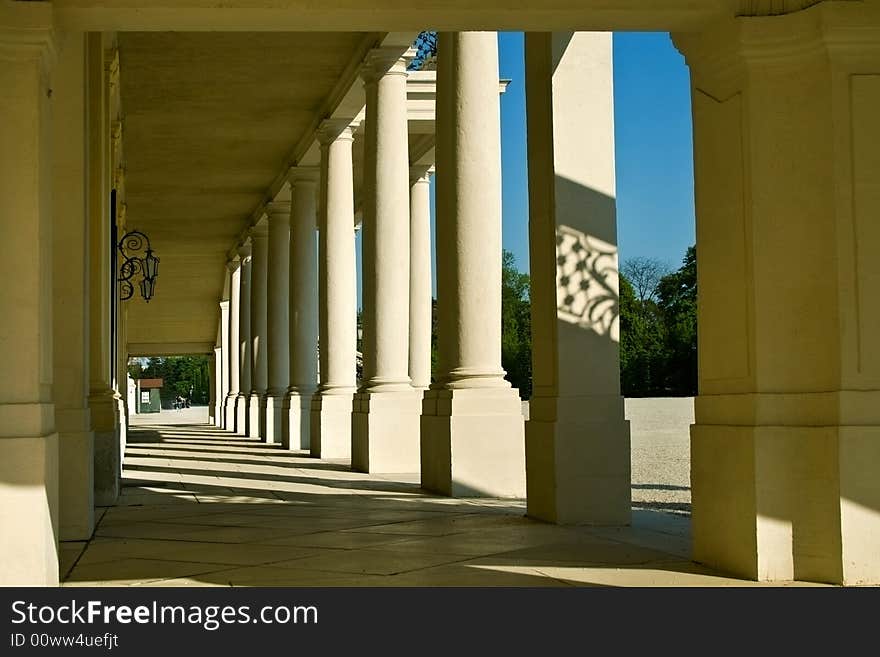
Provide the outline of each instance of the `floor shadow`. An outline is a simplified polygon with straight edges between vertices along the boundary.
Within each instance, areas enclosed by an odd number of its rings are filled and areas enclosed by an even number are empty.
[[[641,509],[662,511],[674,513],[691,515],[691,504],[689,503],[666,502],[642,501],[633,502],[633,509]]]
[[[630,488],[638,490],[652,490],[675,491],[687,491],[691,490],[689,486],[684,486],[660,484],[633,484]]]
[[[67,580],[70,584],[113,581],[127,584],[289,586],[612,586],[595,568],[632,570],[654,564],[658,567],[690,572],[684,536],[689,520],[653,509],[633,512],[650,515],[641,529],[634,525],[615,532],[607,528],[565,527],[529,519],[523,501],[444,497],[424,492],[416,482],[357,474],[347,475],[348,464],[314,460],[304,452],[291,452],[199,425],[190,436],[178,426],[134,429],[127,450],[123,491],[116,506],[107,509],[97,522],[96,533],[72,566]],[[663,518],[678,518],[664,536]],[[156,466],[138,459],[158,459]],[[68,553],[82,548],[71,544]]]

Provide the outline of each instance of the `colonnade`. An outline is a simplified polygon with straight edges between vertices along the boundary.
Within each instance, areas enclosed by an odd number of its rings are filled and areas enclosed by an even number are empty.
[[[289,170],[290,201],[275,199],[229,260],[228,297],[220,303],[215,420],[228,430],[302,448],[321,458],[350,458],[354,467],[372,472],[419,469],[425,488],[450,495],[528,496],[528,515],[556,522],[621,524],[629,519],[628,433],[617,381],[617,278],[608,34],[529,34],[527,42],[530,221],[535,389],[527,432],[516,392],[505,382],[500,360],[501,211],[497,44],[492,32],[441,33],[437,79],[436,160],[438,363],[432,381],[426,380],[430,311],[424,174],[407,160],[400,61],[378,50],[365,61],[366,119],[333,115],[319,127],[320,165]],[[823,3],[789,15],[731,17],[674,38],[692,73],[699,282],[700,388],[692,437],[694,559],[756,580],[806,579],[843,583],[880,583],[880,489],[878,485],[880,360],[876,263],[880,124],[880,15],[875,2]],[[122,418],[119,363],[110,345],[117,339],[109,243],[110,189],[116,185],[108,62],[100,33],[55,35],[51,3],[6,3],[0,6],[0,144],[0,232],[13,282],[0,287],[0,490],[0,583],[57,584],[59,539],[92,532],[93,505],[116,497]],[[353,140],[364,134],[364,377],[357,382]],[[60,80],[60,71],[80,76],[83,103]],[[60,322],[65,289],[81,311]],[[64,130],[52,115],[65,102]]]
[[[367,55],[361,72],[366,100],[364,117],[328,118],[316,130],[321,153],[319,167],[296,166],[290,170],[285,197],[268,204],[263,218],[248,231],[229,265],[229,312],[221,311],[222,352],[238,355],[231,360],[221,354],[219,363],[233,363],[223,412],[216,412],[217,426],[296,449],[308,448],[315,457],[350,459],[354,470],[385,473],[422,471],[424,487],[449,494],[521,496],[525,493],[524,423],[518,394],[505,379],[501,363],[501,209],[500,120],[497,43],[495,32],[443,34],[438,65],[436,142],[438,194],[449,201],[438,206],[438,311],[441,328],[440,365],[431,385],[432,304],[429,177],[433,167],[409,162],[405,60],[397,48],[376,48]],[[356,381],[356,296],[353,139],[364,139],[363,183],[361,196],[363,251],[363,377]],[[268,361],[269,383],[263,372]]]

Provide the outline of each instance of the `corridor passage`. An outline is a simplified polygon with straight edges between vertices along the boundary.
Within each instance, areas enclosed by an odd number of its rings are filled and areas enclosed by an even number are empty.
[[[633,528],[561,527],[527,519],[523,501],[437,497],[421,492],[417,475],[378,476],[350,472],[346,462],[311,459],[306,452],[291,452],[203,424],[205,410],[194,408],[134,419],[128,436],[122,494],[116,506],[99,510],[100,518],[92,541],[62,543],[62,571],[66,586],[504,586],[635,585],[755,585],[751,582],[725,578],[689,561],[689,520],[685,517],[650,511],[635,511]]]

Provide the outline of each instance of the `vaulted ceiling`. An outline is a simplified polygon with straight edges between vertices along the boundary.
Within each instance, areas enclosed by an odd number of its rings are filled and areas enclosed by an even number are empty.
[[[265,199],[268,188],[286,165],[295,146],[314,126],[314,121],[351,62],[371,45],[369,33],[282,33],[153,32],[119,34],[127,227],[147,233],[161,262],[156,295],[148,304],[137,297],[128,302],[128,336],[134,355],[143,345],[163,345],[173,351],[200,350],[214,343],[227,252],[256,209]]]

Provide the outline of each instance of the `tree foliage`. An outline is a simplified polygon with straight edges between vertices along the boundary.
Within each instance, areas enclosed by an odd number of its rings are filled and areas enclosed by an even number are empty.
[[[530,285],[529,275],[521,272],[516,268],[515,259],[512,253],[505,249],[502,260],[502,365],[507,373],[506,377],[514,387],[518,388],[521,398],[530,399],[532,386]]]
[[[129,374],[133,379],[154,378],[163,378],[163,386],[160,392],[163,407],[170,407],[171,401],[178,395],[191,399],[193,404],[207,404],[210,396],[210,384],[208,357],[204,355],[139,358],[129,359]]]
[[[697,291],[695,247],[689,247],[680,268],[659,278],[655,285],[651,285],[648,277],[642,276],[638,293],[626,273],[642,275],[651,268],[624,265],[620,278],[620,345],[621,385],[624,396],[660,396],[695,395],[697,390],[697,329],[696,306]]]
[[[668,268],[664,263],[657,259],[637,257],[625,261],[621,269],[621,273],[627,280],[632,287],[638,301],[643,302],[650,300],[656,302],[660,280],[669,273]]]

